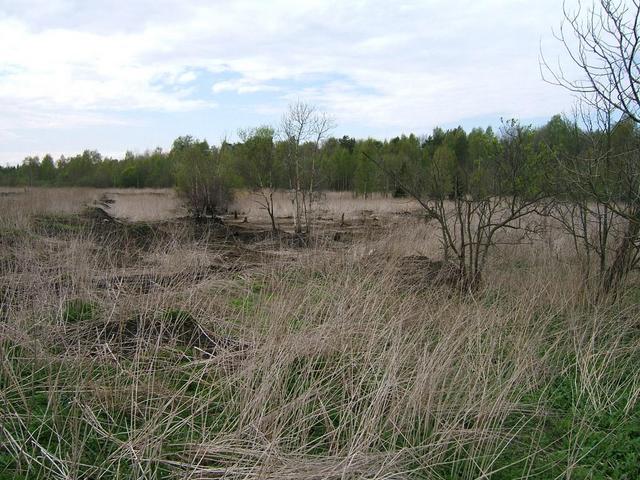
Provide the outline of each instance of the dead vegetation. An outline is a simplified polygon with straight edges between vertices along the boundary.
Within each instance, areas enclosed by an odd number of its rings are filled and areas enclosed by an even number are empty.
[[[637,477],[640,378],[636,367],[640,350],[638,287],[632,282],[626,294],[607,304],[593,303],[579,283],[580,263],[559,229],[549,229],[526,245],[502,245],[487,268],[484,286],[470,294],[456,288],[458,272],[438,256],[438,233],[408,201],[378,198],[368,201],[330,193],[314,210],[316,226],[303,249],[297,242],[284,194],[278,232],[273,233],[269,217],[245,196],[218,222],[191,222],[178,213],[156,220],[123,215],[122,196],[98,191],[78,196],[78,208],[25,205],[23,216],[3,215],[0,230],[0,478],[238,478],[590,478]],[[4,212],[38,195],[33,191],[0,198]],[[143,211],[143,197],[139,192],[136,209]]]

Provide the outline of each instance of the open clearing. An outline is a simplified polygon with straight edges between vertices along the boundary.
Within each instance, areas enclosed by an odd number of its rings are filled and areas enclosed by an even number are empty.
[[[352,479],[467,478],[640,478],[640,305],[640,287],[634,275],[626,292],[612,302],[594,305],[581,285],[569,238],[551,226],[518,245],[500,245],[490,261],[481,288],[472,294],[459,294],[441,260],[436,228],[422,217],[419,207],[409,199],[355,198],[349,193],[328,193],[314,205],[311,244],[302,247],[292,232],[292,205],[285,193],[275,203],[280,235],[270,233],[269,219],[250,194],[241,194],[221,223],[191,221],[171,190],[5,189],[0,194],[0,478]]]

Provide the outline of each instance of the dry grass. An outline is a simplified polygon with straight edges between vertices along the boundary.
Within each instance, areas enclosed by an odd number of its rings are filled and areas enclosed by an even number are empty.
[[[416,202],[410,199],[396,199],[378,194],[374,194],[365,199],[363,196],[355,197],[351,192],[328,192],[323,194],[313,204],[313,214],[328,219],[339,221],[344,213],[346,221],[359,219],[363,216],[381,216],[393,214],[408,213],[416,210],[418,206]],[[249,220],[264,221],[265,212],[262,206],[263,201],[260,193],[250,192],[241,192],[237,197],[235,203],[230,207],[231,211],[237,210],[241,214],[248,216]],[[279,191],[274,194],[274,211],[277,218],[291,217],[295,211],[291,195],[287,192]]]
[[[356,479],[464,478],[636,478],[637,466],[640,325],[638,304],[628,296],[608,305],[590,305],[579,286],[577,269],[557,230],[526,246],[499,249],[487,272],[485,286],[472,296],[461,296],[445,286],[402,283],[399,261],[409,255],[438,256],[438,240],[432,226],[415,217],[397,214],[413,208],[403,200],[357,200],[333,193],[318,208],[320,217],[348,218],[355,234],[351,242],[299,249],[257,242],[241,242],[182,223],[158,228],[154,241],[139,248],[97,225],[45,230],[29,216],[52,205],[40,198],[24,205],[19,223],[3,216],[0,282],[0,441],[0,478]],[[171,197],[158,201],[156,193],[115,194],[117,215],[146,219],[171,211]],[[105,192],[76,190],[67,192],[43,191],[66,212],[77,212],[80,204],[93,201]],[[245,197],[238,200],[253,224],[266,224],[266,217]],[[144,210],[156,200],[161,208]]]
[[[157,221],[180,217],[188,213],[174,191],[170,189],[107,189],[85,188],[22,188],[0,187],[0,205],[6,217],[26,217],[36,214],[72,214],[81,212],[85,206],[93,204],[104,198],[115,200],[112,212],[117,217],[134,221]],[[344,213],[346,220],[356,220],[364,216],[382,216],[392,214],[407,213],[416,210],[417,204],[409,199],[394,199],[375,194],[366,199],[347,192],[327,192],[314,205],[314,214],[339,220]],[[266,222],[266,212],[261,206],[261,198],[259,194],[245,191],[237,193],[236,200],[228,209],[248,217],[249,221]],[[290,196],[287,192],[276,192],[274,199],[276,217],[286,218],[293,216],[293,206]]]
[[[99,202],[104,199],[114,200],[113,213],[117,217],[133,221],[158,221],[183,216],[187,213],[173,190],[169,189],[107,189],[85,188],[0,188],[0,205],[5,221],[10,218],[19,222],[26,219],[31,215],[46,214],[76,214],[82,212],[85,207]]]

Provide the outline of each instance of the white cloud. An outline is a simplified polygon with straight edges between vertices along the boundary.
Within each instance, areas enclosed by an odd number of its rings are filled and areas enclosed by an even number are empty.
[[[262,93],[257,110],[267,112],[293,98],[305,98],[321,105],[343,122],[386,131],[426,130],[436,124],[489,115],[545,116],[569,107],[568,94],[541,82],[537,64],[540,38],[551,39],[551,27],[559,23],[561,10],[558,0],[488,0],[338,1],[248,0],[220,2],[149,0],[128,3],[60,0],[11,0],[0,8],[0,45],[11,47],[0,49],[0,109],[12,108],[12,122],[0,122],[0,133],[7,139],[11,130],[127,121],[130,111],[182,112],[215,107],[226,93]],[[555,52],[556,45],[547,41],[545,47]]]
[[[37,33],[31,31],[24,25],[14,20],[0,21],[0,43],[14,48],[0,50],[0,63],[9,67],[0,76],[0,100],[26,101],[33,106],[39,106],[81,109],[129,109],[148,108],[164,110],[180,110],[205,106],[206,101],[190,98],[188,89],[178,88],[168,92],[154,80],[166,75],[188,80],[186,66],[177,64],[147,63],[142,62],[149,39],[138,35],[101,35],[76,31],[52,29]]]
[[[240,78],[242,79],[223,81],[214,83],[211,89],[213,93],[234,92],[241,94],[248,93],[253,93],[267,91],[276,91],[280,90],[278,87],[258,82],[245,78]]]

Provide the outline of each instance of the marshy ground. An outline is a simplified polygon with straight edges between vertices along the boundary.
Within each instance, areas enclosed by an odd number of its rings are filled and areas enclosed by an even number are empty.
[[[465,295],[453,288],[441,261],[437,229],[420,215],[419,207],[410,200],[328,193],[313,208],[314,227],[307,247],[294,241],[290,200],[279,193],[275,211],[281,234],[271,234],[269,219],[250,194],[241,194],[221,223],[191,221],[170,190],[4,189],[0,196],[0,478],[46,479],[151,478],[202,479],[231,478],[315,479],[640,478],[640,285],[634,273],[625,291],[614,300],[596,303],[582,285],[569,238],[551,225],[517,245],[500,245],[494,253],[479,290]]]

